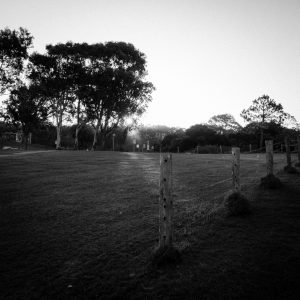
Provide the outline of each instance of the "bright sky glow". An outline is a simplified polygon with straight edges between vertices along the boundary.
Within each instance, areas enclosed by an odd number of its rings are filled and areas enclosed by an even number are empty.
[[[276,101],[281,103],[286,111],[296,117],[300,122],[300,0],[138,0],[0,0],[0,28],[8,27],[14,30],[21,26],[27,28],[35,38],[34,43],[34,50],[44,53],[46,44],[54,44],[67,41],[92,43],[111,41],[123,41],[132,43],[147,56],[149,79],[157,88],[153,95],[153,100],[141,121],[145,124],[158,124],[185,128],[198,123],[207,122],[210,117],[217,114],[230,113],[241,123],[239,115],[243,108],[248,108],[253,100],[263,94],[267,94]]]

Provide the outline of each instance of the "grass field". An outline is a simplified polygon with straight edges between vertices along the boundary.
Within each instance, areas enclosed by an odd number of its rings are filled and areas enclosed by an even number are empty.
[[[286,174],[281,171],[286,162],[283,155],[275,155],[275,168],[284,184],[281,190],[267,191],[258,188],[260,177],[265,175],[265,158],[263,154],[241,155],[241,176],[242,190],[250,200],[252,211],[250,216],[230,218],[224,215],[222,203],[224,196],[231,186],[231,155],[201,155],[173,154],[174,192],[174,235],[175,245],[181,251],[182,263],[159,268],[151,265],[151,255],[158,238],[158,202],[159,154],[69,151],[38,152],[32,153],[0,154],[0,267],[1,299],[7,299],[260,299],[296,299],[299,285],[300,221],[300,176],[296,174]]]

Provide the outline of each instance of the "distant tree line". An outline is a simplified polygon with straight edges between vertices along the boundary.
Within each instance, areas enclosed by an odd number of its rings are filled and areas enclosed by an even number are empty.
[[[250,122],[244,127],[237,123],[233,116],[229,114],[215,115],[206,123],[196,124],[186,129],[176,128],[169,128],[165,126],[141,127],[136,133],[139,144],[145,144],[148,139],[154,146],[154,150],[157,151],[180,152],[217,153],[229,153],[232,146],[240,147],[242,151],[264,151],[264,145],[261,146],[261,134],[263,134],[263,140],[272,139],[280,150],[280,144],[284,144],[284,137],[287,136],[292,139],[296,139],[299,134],[298,128],[294,118],[288,117],[285,121],[289,121],[289,128],[286,127],[283,121],[281,123],[274,120],[262,124],[254,121]]]

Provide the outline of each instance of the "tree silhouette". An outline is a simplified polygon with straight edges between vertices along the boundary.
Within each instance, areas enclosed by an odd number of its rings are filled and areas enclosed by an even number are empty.
[[[90,123],[94,129],[94,134],[93,149],[95,149],[98,142],[98,134],[100,134],[101,146],[104,147],[105,138],[129,116],[140,115],[145,111],[148,102],[151,101],[151,94],[154,88],[152,83],[145,81],[146,71],[146,62],[145,55],[136,49],[133,45],[122,42],[109,42],[105,44],[95,44],[87,48],[86,55],[86,83],[81,89],[81,98],[86,108],[87,116]]]
[[[49,109],[49,115],[54,117],[57,131],[56,148],[58,150],[61,146],[61,135],[63,120],[74,114],[74,103],[76,98],[75,91],[75,83],[76,73],[74,69],[74,64],[64,52],[52,54],[49,50],[49,46],[47,46],[48,53],[44,55],[36,53],[33,53],[30,57],[30,66],[31,72],[29,77],[34,84],[39,87],[40,97],[43,97]]]
[[[273,122],[275,123],[282,124],[285,119],[290,116],[284,112],[283,107],[280,103],[277,103],[267,95],[264,95],[252,101],[252,105],[248,109],[244,109],[241,113],[241,117],[245,119],[246,121],[251,122],[257,123],[260,129],[260,148],[264,147],[263,146],[264,134],[264,130],[269,122]]]
[[[23,133],[24,137],[25,146],[26,150],[27,148],[29,133],[35,129],[47,119],[48,114],[46,106],[45,107],[41,98],[36,97],[36,92],[35,87],[20,86],[16,89],[11,91],[10,97],[5,101],[6,107],[6,119],[10,122],[16,127],[21,129]]]
[[[24,70],[24,62],[28,57],[28,50],[32,43],[33,38],[27,30],[21,27],[20,26],[19,30],[11,30],[7,28],[0,30],[0,95],[20,84],[21,82],[22,71]]]
[[[230,133],[235,132],[241,129],[242,127],[235,119],[231,114],[219,114],[221,115],[216,115],[210,118],[208,122],[209,127],[216,130],[217,132],[222,134],[225,133]]]

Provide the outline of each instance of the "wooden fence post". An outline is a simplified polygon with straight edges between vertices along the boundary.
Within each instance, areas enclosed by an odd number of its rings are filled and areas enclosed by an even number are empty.
[[[159,248],[162,249],[172,247],[173,223],[172,225],[173,219],[173,207],[172,176],[172,154],[162,153],[160,157],[160,170],[159,199]]]
[[[287,163],[287,167],[290,168],[291,166],[291,157],[290,148],[289,141],[288,137],[285,137],[285,145],[286,151]]]
[[[266,161],[267,171],[267,175],[273,175],[273,141],[271,140],[267,140],[265,141],[266,149]]]
[[[249,144],[249,151],[251,154],[252,150],[252,144]]]
[[[240,192],[241,189],[240,184],[240,148],[236,147],[233,147],[232,150],[232,172],[233,186],[233,190],[236,192]]]

